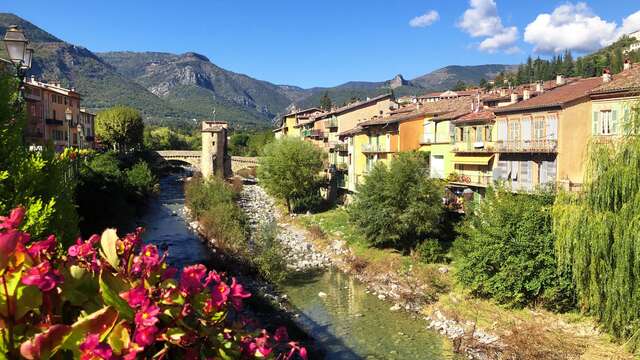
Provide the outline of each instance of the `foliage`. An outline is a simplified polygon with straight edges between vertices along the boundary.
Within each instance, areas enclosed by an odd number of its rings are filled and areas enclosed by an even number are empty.
[[[144,148],[152,150],[199,150],[201,147],[201,138],[199,133],[197,133],[195,129],[192,133],[187,133],[186,131],[179,129],[174,129],[167,127],[159,127],[145,127],[144,132]]]
[[[272,223],[264,226],[259,230],[254,239],[254,245],[255,263],[258,270],[263,277],[272,281],[279,282],[285,279],[287,275],[287,269],[286,262],[283,256],[286,252],[283,246],[277,239],[278,229],[276,224]]]
[[[250,132],[238,131],[233,133],[230,138],[228,149],[229,154],[233,156],[239,156],[254,157],[259,156],[262,152],[264,147],[274,139],[273,131],[267,130],[266,131]]]
[[[576,286],[580,307],[584,311],[595,316],[602,324],[604,328],[616,337],[628,339],[628,343],[636,352],[640,347],[640,298],[638,294],[638,270],[640,266],[640,221],[638,216],[640,207],[640,138],[638,132],[640,121],[640,108],[636,105],[633,118],[624,124],[628,134],[611,143],[592,142],[590,149],[583,193],[579,195],[567,194],[558,197],[554,208],[555,230],[558,240],[556,248],[560,267],[570,269]]]
[[[21,356],[28,359],[67,358],[94,359],[173,358],[270,358],[289,359],[296,355],[306,359],[306,350],[292,342],[287,344],[286,329],[280,328],[272,338],[266,331],[250,331],[239,318],[243,300],[251,296],[236,280],[199,264],[185,267],[176,279],[177,269],[170,267],[154,245],[142,245],[141,229],[120,238],[112,228],[85,241],[80,239],[66,250],[66,256],[56,256],[59,246],[54,235],[39,241],[31,241],[30,235],[19,230],[24,218],[24,208],[17,208],[7,217],[0,217],[0,272],[3,286],[0,292],[1,337],[0,342],[1,353],[10,358]]]
[[[62,241],[71,242],[77,234],[77,216],[73,201],[75,182],[75,170],[81,160],[77,152],[67,151],[59,156],[47,146],[42,152],[30,152],[23,140],[25,125],[24,103],[18,102],[17,81],[0,72],[0,212],[7,212],[17,206],[23,206],[26,210],[26,229],[37,237],[44,236],[45,231],[56,234]]]
[[[235,202],[237,195],[223,180],[213,177],[207,180],[199,179],[193,179],[186,185],[185,194],[187,206],[192,211],[192,216],[200,222],[207,238],[214,239],[217,246],[229,253],[237,255],[245,256],[247,252],[247,243],[248,235],[245,215]]]
[[[439,225],[443,212],[441,186],[436,180],[429,178],[427,172],[428,166],[421,155],[414,153],[401,153],[397,158],[392,159],[388,168],[383,162],[378,162],[366,178],[363,184],[358,187],[358,192],[353,203],[349,208],[350,219],[361,229],[370,245],[381,247],[389,246],[402,250],[407,251],[429,236],[437,235]]]
[[[143,143],[143,138],[144,124],[140,113],[135,109],[123,106],[117,106],[102,111],[97,114],[95,122],[95,128],[96,134],[102,142],[111,146],[115,149],[125,152],[141,148]]]
[[[295,138],[286,137],[275,141],[265,146],[258,170],[258,176],[267,191],[278,198],[285,200],[290,214],[293,209],[302,210],[313,204],[313,200],[319,198],[320,179],[319,175],[323,167],[323,159],[327,156],[323,151],[311,143]]]
[[[454,91],[463,91],[467,89],[467,84],[463,81],[461,80],[460,79],[452,89]]]
[[[536,303],[540,303],[549,309],[566,310],[573,306],[575,296],[572,290],[570,272],[558,272],[554,249],[555,236],[553,235],[551,211],[554,199],[553,193],[526,194],[516,194],[502,188],[488,189],[486,197],[469,213],[459,229],[460,235],[453,245],[456,253],[457,276],[460,281],[469,287],[474,294],[495,299],[498,303],[518,307]]]
[[[333,105],[330,97],[328,91],[325,91],[320,99],[319,105],[320,109],[324,110],[325,111],[330,111]]]
[[[437,239],[426,239],[416,247],[417,255],[421,262],[428,263],[437,263],[442,261],[443,257],[443,250],[440,244]]]
[[[125,171],[126,183],[132,191],[140,197],[144,198],[154,193],[155,185],[157,184],[157,180],[151,169],[147,163],[142,160],[129,169]]]

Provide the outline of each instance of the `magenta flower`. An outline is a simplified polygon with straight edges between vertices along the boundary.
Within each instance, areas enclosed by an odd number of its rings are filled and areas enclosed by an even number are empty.
[[[9,217],[0,216],[0,230],[5,229],[17,229],[22,222],[25,214],[25,210],[23,207],[19,207],[12,210]]]
[[[261,355],[264,357],[268,357],[272,350],[269,346],[268,340],[269,338],[268,334],[263,330],[261,336],[255,339],[256,350],[255,355]]]
[[[232,282],[230,290],[231,300],[235,308],[239,310],[242,306],[242,300],[251,296],[250,292],[245,291],[242,285],[237,283],[235,278],[236,277],[232,278]]]
[[[29,247],[27,251],[30,256],[34,259],[39,259],[41,255],[46,254],[50,254],[55,248],[56,243],[56,239],[55,235],[51,235],[45,240],[39,241],[34,243]]]
[[[0,234],[0,268],[4,268],[6,265],[9,259],[16,249],[19,242],[21,233],[17,230],[13,229],[9,229],[9,230]]]
[[[277,342],[286,342],[289,340],[288,333],[285,327],[280,327],[275,331],[273,339]]]
[[[154,325],[150,327],[138,327],[134,335],[134,341],[139,345],[143,347],[149,346],[149,345],[153,344],[155,340],[155,336],[158,330]]]
[[[75,245],[70,246],[68,250],[68,255],[72,257],[85,258],[89,257],[95,254],[94,243],[92,240],[95,237],[93,236],[87,241],[83,242],[81,238],[78,238]]]
[[[23,284],[28,285],[37,286],[42,292],[47,292],[55,288],[58,284],[62,283],[63,279],[59,272],[55,268],[53,270],[49,261],[45,261],[31,268],[25,272],[21,279]]]
[[[184,268],[182,274],[181,273],[180,285],[180,289],[188,294],[199,293],[203,288],[202,280],[207,270],[205,266],[201,264],[195,264],[197,265],[188,266]]]
[[[141,259],[144,265],[149,269],[155,268],[160,262],[160,257],[156,246],[152,245],[146,245],[143,249],[141,253]]]
[[[147,295],[147,291],[143,285],[136,287],[129,290],[120,294],[120,297],[127,301],[130,306],[134,308],[143,305],[148,299]]]
[[[289,360],[293,358],[293,357],[296,353],[296,351],[301,359],[306,360],[308,359],[308,354],[306,348],[304,347],[299,346],[296,342],[289,342],[290,350],[285,359],[285,360]]]
[[[159,321],[157,316],[160,312],[160,308],[154,304],[150,304],[147,302],[142,308],[142,309],[137,312],[135,316],[135,322],[138,327],[151,327],[155,325]]]
[[[86,337],[84,342],[81,344],[79,348],[81,352],[81,360],[88,360],[99,359],[110,360],[113,356],[111,347],[107,344],[101,344],[99,340],[99,334],[91,334]]]
[[[161,277],[162,282],[163,281],[167,279],[174,278],[178,271],[178,269],[170,266],[166,268]]]
[[[229,287],[224,282],[220,282],[217,286],[213,287],[211,291],[211,297],[210,299],[213,306],[217,309],[221,309],[222,305],[226,303],[229,295],[231,291]]]
[[[204,286],[207,287],[211,284],[213,283],[216,284],[220,282],[221,281],[221,277],[220,276],[215,270],[211,270],[207,276],[205,280]]]

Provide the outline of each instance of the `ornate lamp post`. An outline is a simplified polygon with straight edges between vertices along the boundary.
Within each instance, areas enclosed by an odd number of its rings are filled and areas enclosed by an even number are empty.
[[[80,149],[84,148],[83,147],[82,141],[84,136],[83,133],[83,128],[81,124],[79,122],[77,125],[77,130],[78,148]]]
[[[24,76],[25,76],[27,70],[31,68],[34,51],[32,48],[28,47],[28,42],[22,30],[17,27],[19,26],[12,25],[7,30],[3,39],[4,44],[10,60],[0,58],[1,61],[13,65],[15,69],[17,78],[20,82],[20,96],[18,101],[22,101]]]
[[[72,137],[71,136],[71,123],[73,119],[73,113],[72,111],[68,106],[65,111],[65,119],[67,123],[68,131],[67,146],[70,146]]]

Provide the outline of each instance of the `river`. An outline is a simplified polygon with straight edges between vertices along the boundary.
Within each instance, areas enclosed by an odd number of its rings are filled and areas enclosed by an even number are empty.
[[[435,332],[426,329],[426,321],[400,311],[394,312],[389,310],[389,304],[368,293],[365,287],[358,281],[337,271],[330,270],[317,275],[293,279],[279,285],[280,289],[287,297],[296,314],[294,321],[310,336],[325,355],[325,359],[452,359],[449,341]],[[184,211],[184,197],[182,177],[177,175],[163,177],[160,182],[161,194],[150,203],[146,212],[139,221],[146,229],[143,239],[169,252],[168,263],[178,267],[196,263],[211,264],[210,250],[197,234],[190,229]]]

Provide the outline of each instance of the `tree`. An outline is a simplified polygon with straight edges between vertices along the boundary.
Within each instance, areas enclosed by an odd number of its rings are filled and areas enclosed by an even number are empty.
[[[619,338],[627,339],[630,346],[635,350],[640,349],[640,305],[638,269],[640,269],[640,221],[638,217],[640,206],[640,138],[637,134],[640,127],[640,108],[636,105],[632,116],[626,116],[623,125],[626,135],[613,143],[601,143],[593,142],[590,146],[583,194],[561,194],[554,207],[555,229],[558,240],[556,247],[560,267],[570,269],[576,286],[580,309],[595,316],[610,333]]]
[[[443,211],[442,200],[442,186],[437,181],[428,177],[426,160],[418,153],[401,153],[398,158],[392,160],[388,168],[383,162],[378,162],[366,178],[363,184],[359,187],[353,203],[349,208],[350,219],[362,230],[370,245],[381,247],[393,247],[400,250],[407,251],[429,237],[434,238],[437,234]]]
[[[460,235],[454,242],[458,279],[476,295],[495,299],[498,303],[518,307],[541,302],[547,308],[562,310],[570,309],[575,303],[570,275],[557,274],[554,247],[555,238],[552,232],[552,218],[551,213],[554,197],[551,193],[527,194],[516,194],[504,189],[489,189],[485,198],[478,204],[472,205],[459,229]]]
[[[332,101],[329,95],[328,91],[325,91],[322,96],[320,100],[320,104],[319,105],[321,109],[327,111],[331,110],[332,106]]]
[[[144,124],[140,113],[135,109],[123,106],[116,106],[98,113],[95,123],[96,134],[100,141],[111,146],[115,149],[124,152],[142,147],[143,142]]]
[[[319,198],[320,177],[319,175],[323,168],[323,161],[326,155],[323,151],[311,143],[295,138],[286,137],[275,141],[265,146],[258,170],[258,176],[268,192],[277,197],[285,200],[288,211],[291,213],[294,207],[303,209],[309,207],[308,202]]]
[[[465,82],[461,80],[458,80],[458,81],[455,86],[454,86],[452,90],[455,91],[463,91],[467,89],[467,86]]]

